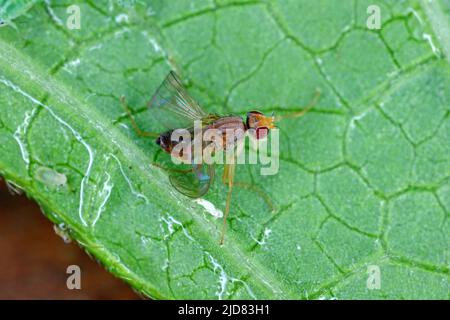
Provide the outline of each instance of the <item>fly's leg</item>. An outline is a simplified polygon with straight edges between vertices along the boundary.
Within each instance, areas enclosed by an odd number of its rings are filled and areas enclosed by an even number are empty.
[[[138,136],[145,137],[157,137],[160,135],[157,133],[151,132],[147,132],[140,129],[136,122],[126,101],[124,96],[121,96],[121,101],[122,105],[126,112],[129,118],[133,128]]]
[[[277,117],[276,120],[277,121],[289,118],[295,118],[300,117],[307,113],[309,111],[316,105],[320,98],[321,93],[320,89],[316,88],[315,93],[313,98],[310,102],[303,110],[296,112],[288,113]]]
[[[235,169],[235,165],[233,164],[225,164],[224,173],[222,179],[223,182],[228,185],[228,191],[226,205],[223,222],[222,232],[220,242],[221,246],[224,242],[224,238],[227,226],[226,221],[229,214],[230,208],[233,183]]]
[[[276,208],[273,202],[268,194],[262,189],[254,185],[242,182],[234,182],[234,186],[250,190],[256,193],[265,201],[266,205],[270,208],[272,212],[276,212]]]

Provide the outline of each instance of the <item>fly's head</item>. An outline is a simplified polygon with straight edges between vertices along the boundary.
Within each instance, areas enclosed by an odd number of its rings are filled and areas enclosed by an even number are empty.
[[[251,111],[247,113],[246,124],[247,129],[253,129],[254,134],[257,139],[262,139],[266,137],[269,133],[270,129],[276,128],[274,124],[275,118],[273,114],[270,116],[266,116],[262,113],[258,111]]]

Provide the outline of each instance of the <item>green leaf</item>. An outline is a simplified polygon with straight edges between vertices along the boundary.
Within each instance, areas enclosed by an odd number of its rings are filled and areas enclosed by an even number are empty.
[[[45,214],[113,273],[144,294],[154,298],[284,299],[353,298],[449,298],[450,286],[450,39],[450,3],[446,1],[252,1],[87,1],[68,1],[38,3],[26,14],[15,19],[16,28],[0,28],[0,174],[19,187],[40,204]],[[276,176],[260,176],[259,165],[238,166],[236,180],[254,184],[264,190],[276,205],[276,213],[271,212],[259,194],[249,189],[235,189],[225,245],[218,246],[222,221],[211,214],[224,208],[227,188],[218,181],[202,201],[194,201],[177,193],[170,185],[166,173],[151,163],[167,160],[152,140],[136,136],[119,102],[122,94],[134,108],[139,125],[149,131],[156,125],[145,104],[171,68],[181,74],[191,94],[210,112],[243,114],[254,109],[281,114],[305,107],[318,87],[321,91],[320,101],[305,117],[280,121],[280,170]],[[368,5],[379,5],[383,24],[380,30],[367,29]],[[81,29],[68,29],[68,5],[79,5]],[[375,275],[379,270],[380,288],[370,287]]]
[[[39,0],[0,0],[0,24],[7,23],[12,23],[12,20],[26,13],[35,3],[39,2]]]

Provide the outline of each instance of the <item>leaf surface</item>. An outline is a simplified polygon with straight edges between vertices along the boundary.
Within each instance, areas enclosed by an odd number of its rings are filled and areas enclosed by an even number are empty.
[[[0,27],[0,173],[37,201],[51,220],[68,229],[71,236],[114,274],[124,279],[139,291],[153,298],[265,299],[374,298],[449,298],[450,286],[450,39],[450,5],[448,1],[238,1],[124,1],[117,3],[105,1],[74,2],[80,7],[81,29],[67,29],[68,8],[74,1],[48,1],[34,5],[28,13],[13,20],[17,28]],[[209,112],[242,114],[254,109],[281,114],[302,109],[312,98],[317,87],[322,91],[320,101],[305,117],[280,121],[280,171],[275,176],[260,176],[260,165],[238,166],[236,180],[256,185],[268,194],[278,210],[272,214],[260,195],[251,189],[235,189],[225,246],[218,245],[222,220],[215,217],[225,204],[227,188],[217,182],[203,200],[193,201],[176,192],[168,181],[167,174],[151,163],[167,160],[152,140],[136,136],[119,102],[122,94],[133,108],[140,126],[150,131],[159,127],[145,105],[170,69],[178,72],[194,98]],[[381,8],[382,29],[367,29],[367,7],[373,3]],[[370,287],[374,274],[369,270],[380,271],[380,289]]]

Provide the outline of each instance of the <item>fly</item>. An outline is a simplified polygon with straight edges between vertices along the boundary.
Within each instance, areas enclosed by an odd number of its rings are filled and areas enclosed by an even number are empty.
[[[171,154],[174,149],[181,141],[172,139],[173,132],[178,129],[186,129],[192,132],[194,121],[200,121],[204,130],[215,129],[223,133],[223,150],[236,148],[236,139],[231,140],[227,138],[231,131],[233,137],[239,136],[239,132],[245,134],[250,129],[256,139],[264,139],[275,126],[275,119],[273,115],[267,116],[258,111],[251,111],[247,113],[245,121],[238,115],[221,116],[204,111],[200,106],[188,93],[176,73],[171,71],[157,90],[148,104],[149,109],[158,122],[165,127],[166,131],[159,133],[142,131],[136,123],[123,95],[121,100],[133,127],[139,136],[156,138],[155,142],[165,152]],[[169,179],[173,187],[181,193],[192,198],[198,198],[207,193],[214,180],[215,172],[213,164],[199,163],[193,163],[188,170],[164,168],[170,172]],[[233,186],[237,186],[252,189],[260,194],[269,206],[273,208],[271,201],[261,190],[254,186],[235,182],[235,162],[231,163],[225,163],[222,182],[228,186],[225,211],[223,217],[223,224],[220,241],[223,245],[225,235],[227,218],[230,212],[231,198]],[[303,110],[279,117],[276,120],[288,117],[299,117],[308,111],[310,107]],[[318,93],[310,106],[314,105]]]

